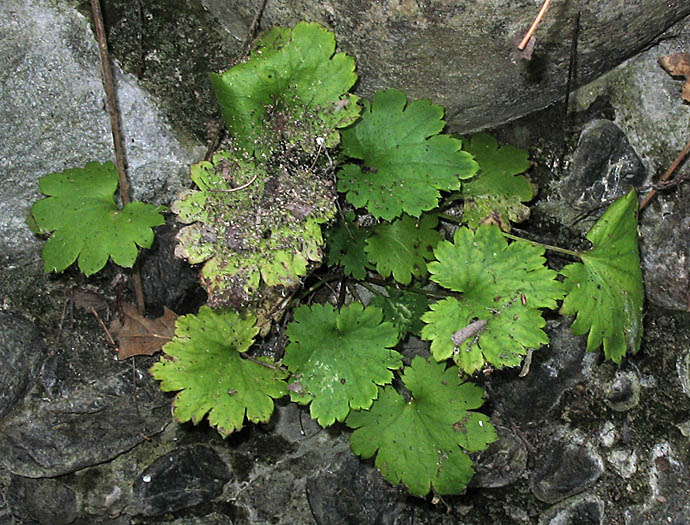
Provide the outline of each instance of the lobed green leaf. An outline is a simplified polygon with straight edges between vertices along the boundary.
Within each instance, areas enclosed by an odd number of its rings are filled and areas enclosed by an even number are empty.
[[[404,212],[418,218],[422,212],[437,207],[441,191],[456,190],[460,188],[460,181],[474,175],[477,170],[477,164],[468,153],[460,151],[462,142],[447,135],[438,135],[445,126],[442,108],[425,100],[420,100],[408,103],[405,94],[395,89],[376,92],[371,104],[365,101],[365,109],[359,122],[342,131],[342,145],[344,155],[362,162],[346,164],[338,174],[338,190],[345,193],[348,201],[357,207],[365,207],[373,216],[390,221]]]
[[[161,214],[163,208],[140,202],[131,202],[121,210],[115,205],[114,194],[118,184],[118,175],[115,167],[110,161],[103,164],[90,162],[83,168],[69,169],[59,173],[52,173],[40,179],[40,190],[49,197],[35,203],[31,209],[32,221],[39,233],[53,233],[45,243],[42,255],[46,272],[64,270],[76,261],[80,270],[87,275],[94,274],[103,268],[110,258],[119,266],[132,267],[138,255],[138,247],[149,248],[154,240],[153,227],[164,224],[165,220]]]
[[[178,422],[191,421],[197,425],[207,414],[209,423],[224,437],[241,428],[245,417],[253,422],[265,422],[269,420],[274,408],[273,400],[284,396],[287,392],[287,386],[284,380],[287,375],[285,370],[265,359],[259,358],[264,364],[240,357],[252,344],[257,333],[256,318],[252,316],[243,317],[232,311],[214,311],[203,305],[197,315],[188,315],[177,318],[175,338],[163,347],[164,356],[151,369],[152,376],[161,382],[162,391],[179,391],[173,402],[173,414]]]
[[[402,359],[399,353],[391,349],[398,342],[397,331],[390,322],[382,322],[382,312],[378,307],[364,307],[359,303],[353,303],[336,312],[331,305],[301,306],[294,311],[294,321],[287,326],[286,333],[290,340],[283,361],[293,375],[292,380],[299,386],[291,391],[291,399],[302,404],[311,403],[310,414],[324,427],[345,419],[351,409],[368,408],[378,393],[377,386],[391,382],[393,375],[391,370],[402,367]]]
[[[437,494],[458,494],[465,489],[473,474],[473,463],[463,450],[473,452],[485,449],[487,445],[497,439],[496,432],[486,416],[472,411],[482,405],[483,390],[470,383],[464,383],[459,379],[457,368],[431,362],[416,356],[404,372],[403,381],[411,393],[411,401],[406,401],[391,385],[380,389],[380,395],[368,411],[352,411],[345,423],[354,430],[350,438],[352,450],[365,459],[376,455],[375,465],[383,476],[392,484],[403,483],[412,495],[423,497],[432,489]]]
[[[571,329],[577,335],[588,334],[586,350],[593,351],[603,344],[605,357],[619,364],[628,349],[634,353],[639,349],[643,331],[642,318],[644,294],[637,235],[637,216],[638,204],[636,192],[632,189],[627,195],[616,200],[585,236],[593,245],[592,250],[580,254],[582,262],[568,265],[561,272],[565,277],[564,285],[567,293],[561,308],[562,314],[577,314]]]

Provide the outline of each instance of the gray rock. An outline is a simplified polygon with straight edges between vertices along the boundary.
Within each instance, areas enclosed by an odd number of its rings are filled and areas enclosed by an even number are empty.
[[[9,412],[12,407],[23,398],[32,385],[42,361],[46,354],[46,349],[37,329],[30,321],[15,314],[0,312],[0,361],[2,365],[0,369],[0,419]]]
[[[519,377],[517,371],[508,371],[491,379],[487,386],[492,400],[501,413],[507,415],[513,420],[519,422],[532,422],[541,421],[548,417],[549,412],[559,403],[563,393],[572,388],[582,377],[585,348],[584,339],[573,335],[566,320],[555,322],[548,322],[546,330],[551,340],[549,345],[534,352],[529,373],[524,377]]]
[[[143,471],[134,484],[134,492],[138,500],[140,511],[144,516],[156,516],[193,506],[217,497],[222,493],[223,485],[232,478],[232,474],[217,453],[207,446],[198,445],[193,447],[178,449],[157,459]]]
[[[606,395],[606,402],[613,410],[621,412],[629,410],[638,405],[640,400],[640,381],[637,375],[634,371],[618,371],[615,378],[606,388],[605,397]]]
[[[104,97],[97,46],[87,19],[65,2],[6,0],[0,4],[0,83],[3,95],[0,101],[0,156],[3,160],[0,170],[4,187],[0,210],[0,263],[23,263],[36,257],[41,247],[24,222],[32,203],[41,197],[37,178],[50,172],[83,166],[90,160],[106,161],[114,158],[109,119],[104,106]],[[122,125],[134,198],[157,203],[170,201],[186,181],[188,164],[200,157],[202,150],[181,142],[167,123],[151,96],[139,88],[132,77],[121,75],[115,66]]]
[[[605,521],[604,503],[599,497],[591,495],[585,495],[573,498],[547,511],[540,519],[540,525],[602,525]]]
[[[22,520],[21,523],[35,523],[57,525],[66,525],[73,522],[77,515],[77,499],[73,490],[59,480],[53,479],[33,479],[14,475],[8,493],[9,503],[13,510],[15,518]]]
[[[581,492],[594,484],[604,472],[604,465],[603,460],[591,444],[585,442],[583,437],[578,432],[564,428],[559,428],[553,433],[554,438],[548,442],[539,457],[539,461],[530,479],[530,488],[532,492],[538,499],[547,503],[556,503]]]
[[[625,511],[625,525],[643,525],[660,523],[683,524],[690,523],[690,508],[687,503],[690,499],[690,491],[687,482],[679,482],[679,480],[687,480],[689,474],[687,466],[668,442],[655,444],[650,454],[651,467],[648,474],[649,494],[644,504],[632,506]]]
[[[562,183],[563,200],[579,212],[598,211],[591,215],[595,218],[603,213],[607,205],[628,192],[631,188],[641,186],[647,175],[645,166],[632,147],[622,130],[612,122],[607,120],[596,120],[587,125],[582,132],[573,157],[570,173]]]
[[[130,363],[115,362],[113,351],[108,349],[101,329],[96,325],[90,330],[85,325],[63,334],[65,350],[59,350],[45,362],[31,392],[3,419],[0,431],[0,462],[12,473],[28,477],[57,476],[107,461],[130,449],[161,430],[170,420],[169,401],[150,376],[142,371],[153,363],[153,358],[143,359],[137,364],[137,376],[135,381]]]
[[[525,470],[527,462],[527,450],[523,441],[506,427],[498,425],[496,427],[499,439],[495,442],[490,444],[487,450],[478,454],[475,460],[475,474],[470,483],[471,487],[486,488],[495,488],[505,486],[514,482],[520,478]]]
[[[306,489],[310,507],[315,521],[319,525],[337,525],[355,523],[393,523],[396,516],[403,507],[404,493],[399,489],[388,484],[380,475],[373,466],[366,464],[347,452],[340,468],[331,472],[322,472],[318,475],[308,479]],[[412,521],[395,521],[401,525]]]
[[[537,3],[528,4],[506,0],[483,0],[467,4],[451,0],[429,3],[401,1],[377,2],[304,0],[299,2],[267,2],[262,26],[278,25],[289,26],[301,20],[319,21],[334,30],[341,48],[356,57],[361,80],[357,91],[369,97],[375,90],[391,87],[403,88],[412,98],[428,98],[447,107],[448,124],[462,132],[496,125],[547,106],[564,95],[574,18],[578,5],[570,3],[554,5],[537,32],[537,43],[531,62],[514,59],[515,38],[521,38],[539,9]],[[588,82],[636,52],[674,22],[690,13],[690,6],[682,2],[669,3],[662,0],[618,0],[605,2],[590,2],[582,6],[576,76],[577,84]],[[243,41],[256,8],[255,3],[244,0],[201,0],[238,41]]]

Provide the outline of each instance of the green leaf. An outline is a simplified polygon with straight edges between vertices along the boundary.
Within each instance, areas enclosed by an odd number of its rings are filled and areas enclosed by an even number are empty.
[[[347,93],[357,79],[354,60],[342,52],[335,54],[335,39],[333,34],[318,24],[301,22],[292,29],[273,28],[257,41],[249,59],[220,74],[211,74],[211,85],[220,104],[225,122],[233,137],[233,145],[250,153],[257,151],[268,156],[278,136],[306,151],[316,151],[316,137],[324,138],[324,147],[333,147],[341,140],[336,129],[351,124],[359,114],[358,97]]]
[[[619,364],[627,349],[634,353],[639,349],[643,332],[642,319],[644,294],[637,237],[637,217],[638,203],[635,190],[614,202],[585,236],[594,245],[590,251],[579,254],[583,262],[568,265],[561,272],[566,278],[564,282],[567,294],[561,308],[562,314],[578,314],[572,326],[573,333],[580,335],[589,333],[587,340],[587,351],[593,351],[603,344],[605,357]]]
[[[153,227],[164,224],[164,219],[160,212],[162,208],[140,202],[131,202],[119,211],[113,197],[118,184],[118,175],[114,165],[110,161],[104,164],[90,162],[83,168],[69,169],[60,173],[52,173],[40,179],[40,190],[49,197],[35,203],[31,210],[33,222],[40,233],[53,233],[46,243],[43,250],[44,268],[46,272],[64,270],[78,259],[78,266],[84,274],[91,275],[104,267],[109,257],[120,266],[131,267],[137,258],[138,246],[149,249],[154,239]]]
[[[192,421],[196,425],[208,414],[209,423],[224,437],[241,428],[245,417],[253,422],[265,422],[269,420],[274,408],[273,400],[284,396],[288,392],[284,378],[288,375],[284,370],[264,358],[257,359],[265,365],[240,357],[252,344],[258,330],[255,325],[256,319],[252,316],[243,317],[232,311],[214,311],[203,305],[197,315],[188,315],[177,318],[175,338],[163,347],[165,355],[151,369],[152,376],[161,382],[162,391],[179,391],[173,402],[173,414],[178,422]]]
[[[328,265],[342,265],[345,274],[360,280],[365,279],[368,263],[368,258],[365,252],[365,242],[369,234],[367,230],[358,226],[354,221],[355,215],[353,211],[347,211],[339,220],[336,225],[325,232],[325,237],[328,248]]]
[[[377,454],[375,464],[386,480],[393,484],[403,483],[412,495],[423,497],[432,489],[439,495],[458,494],[464,490],[474,473],[472,461],[463,451],[473,452],[483,450],[498,437],[486,415],[470,411],[482,405],[483,390],[474,384],[464,383],[458,378],[458,369],[427,361],[417,355],[405,370],[403,380],[413,398],[408,402],[390,386],[380,389],[381,393],[369,411],[352,411],[345,424],[355,429],[350,438],[352,450],[365,459]]]
[[[408,104],[403,92],[393,89],[376,92],[372,103],[364,102],[365,108],[360,121],[342,132],[342,144],[344,154],[354,159],[359,159],[362,163],[345,165],[338,175],[338,190],[346,193],[347,200],[357,207],[365,207],[375,217],[391,220],[404,212],[415,217],[437,206],[441,191],[456,190],[460,188],[460,179],[470,178],[477,170],[477,164],[468,153],[460,151],[461,141],[446,135],[438,135],[444,127],[443,109],[425,100],[418,100]]]
[[[386,278],[392,274],[395,280],[402,284],[409,284],[413,276],[419,278],[426,275],[426,261],[433,258],[433,249],[441,238],[439,232],[434,229],[438,223],[438,217],[433,214],[427,214],[418,220],[406,215],[390,223],[383,223],[377,226],[372,236],[367,239],[365,249],[370,261],[376,264],[376,268],[379,274]]]
[[[290,342],[285,351],[284,362],[299,387],[291,391],[291,399],[302,404],[311,403],[310,414],[324,427],[345,419],[351,408],[356,409],[368,408],[378,393],[376,385],[390,383],[393,377],[391,370],[401,368],[402,362],[400,354],[391,349],[398,341],[397,331],[390,322],[382,322],[382,311],[374,307],[365,308],[359,303],[353,303],[336,313],[330,305],[301,306],[294,311],[294,321],[288,325],[286,332]]]
[[[451,290],[463,293],[460,299],[449,298],[433,305],[421,319],[427,324],[422,331],[422,338],[432,341],[431,352],[438,361],[451,357],[468,375],[478,370],[485,360],[497,367],[518,365],[527,348],[537,348],[549,340],[541,329],[545,323],[538,309],[543,308],[556,309],[556,301],[564,296],[563,286],[556,279],[557,273],[545,267],[544,249],[523,241],[508,243],[496,226],[480,226],[474,234],[469,228],[460,228],[456,231],[453,244],[447,241],[439,243],[434,252],[437,260],[428,264],[432,280]],[[457,345],[451,337],[476,321],[488,321],[483,328]]]
[[[496,139],[489,135],[481,133],[473,135],[465,149],[474,156],[480,167],[479,171],[473,179],[462,184],[461,193],[466,200],[462,218],[471,228],[476,228],[483,219],[497,213],[503,218],[515,222],[520,222],[529,218],[529,209],[521,203],[529,201],[534,197],[534,187],[525,176],[516,176],[530,168],[530,164],[527,151],[508,145],[499,147]]]
[[[393,288],[385,288],[388,296],[380,295],[376,296],[370,301],[369,306],[374,306],[382,309],[384,320],[392,323],[398,331],[398,339],[402,340],[409,332],[419,336],[424,325],[420,318],[427,309],[429,305],[429,301],[426,295]]]

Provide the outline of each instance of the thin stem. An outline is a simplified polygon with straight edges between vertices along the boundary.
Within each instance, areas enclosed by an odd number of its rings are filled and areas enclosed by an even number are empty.
[[[542,247],[547,250],[548,250],[568,255],[579,258],[581,257],[579,253],[574,251],[559,247],[542,243],[528,239],[516,236],[505,232],[501,232],[503,236],[509,239],[517,241],[521,241],[529,243],[535,246]]]
[[[544,17],[547,11],[552,0],[545,0],[540,10],[534,20],[532,24],[520,43],[519,42],[518,48],[520,51],[524,50],[528,43],[531,38]]]
[[[99,0],[91,0],[91,4],[95,30],[100,53],[103,72],[103,79],[107,105],[110,118],[116,164],[119,178],[119,192],[123,207],[130,203],[129,193],[130,189],[126,173],[124,148],[120,125],[120,117],[118,109],[116,94],[103,21]],[[141,275],[138,266],[135,262],[131,276],[138,310],[143,317],[145,311],[145,305]]]
[[[658,182],[663,182],[668,180],[684,159],[690,152],[690,140],[682,150],[677,156],[664,174]],[[642,201],[639,206],[639,211],[641,211],[645,208],[656,193],[657,189],[655,188],[650,191]]]
[[[501,231],[502,235],[507,238],[512,240],[528,242],[535,246],[539,246],[551,251],[557,252],[580,258],[580,254],[577,252],[563,248],[534,241],[520,237]],[[447,214],[438,214],[439,217],[455,224],[462,224],[462,220]]]

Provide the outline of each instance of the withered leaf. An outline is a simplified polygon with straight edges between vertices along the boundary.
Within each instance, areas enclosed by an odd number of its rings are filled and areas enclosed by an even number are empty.
[[[160,350],[168,342],[174,337],[175,322],[178,316],[165,306],[163,315],[155,319],[142,317],[135,306],[130,304],[124,304],[122,308],[124,319],[124,325],[118,318],[111,323],[110,330],[111,334],[118,339],[119,344],[118,353],[118,359],[123,360],[135,355],[152,355]]]
[[[686,80],[682,89],[682,98],[690,103],[690,53],[675,53],[660,58],[659,63],[671,76],[683,76]]]
[[[97,311],[108,309],[108,304],[106,298],[101,294],[83,289],[74,289],[71,293],[71,299],[77,308],[90,312],[92,308]]]

